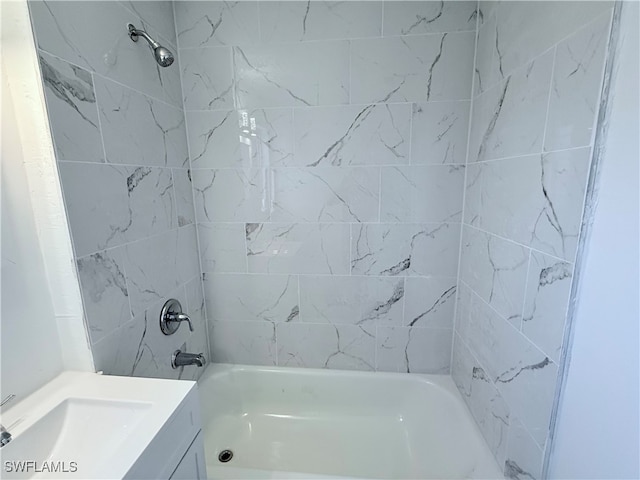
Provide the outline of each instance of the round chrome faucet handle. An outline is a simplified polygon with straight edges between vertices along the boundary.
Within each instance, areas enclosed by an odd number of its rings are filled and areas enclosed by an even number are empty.
[[[175,299],[169,299],[162,308],[159,321],[162,333],[166,335],[171,335],[177,331],[182,321],[186,321],[188,323],[190,331],[193,332],[194,330],[192,323],[188,315],[184,314],[182,311],[182,307],[179,301]]]

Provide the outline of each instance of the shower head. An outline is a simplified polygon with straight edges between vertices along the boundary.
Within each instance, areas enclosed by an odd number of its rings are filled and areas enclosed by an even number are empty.
[[[174,57],[170,50],[162,46],[154,40],[143,30],[136,29],[134,25],[129,23],[127,26],[128,28],[129,36],[133,42],[137,42],[139,37],[143,37],[147,41],[154,52],[154,57],[157,63],[162,67],[168,67],[173,63]]]

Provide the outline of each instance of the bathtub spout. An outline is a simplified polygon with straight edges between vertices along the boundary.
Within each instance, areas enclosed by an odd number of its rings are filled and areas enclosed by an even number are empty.
[[[206,360],[202,353],[198,354],[186,353],[178,350],[173,353],[172,358],[171,364],[174,369],[182,366],[197,365],[198,367],[202,367],[206,364]]]

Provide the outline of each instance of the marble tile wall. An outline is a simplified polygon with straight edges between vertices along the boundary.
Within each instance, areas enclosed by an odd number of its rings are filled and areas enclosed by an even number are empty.
[[[476,2],[327,2],[269,1],[219,2],[175,1],[175,13],[201,261],[213,360],[221,362],[345,369],[449,373],[457,277],[476,24]]]
[[[185,121],[182,103],[179,62],[169,68],[159,68],[145,43],[134,43],[127,37],[126,24],[130,22],[146,30],[177,54],[172,2],[37,1],[29,5],[39,53],[47,106],[75,253],[85,312],[96,368],[108,374],[176,378],[194,378],[202,371],[194,367],[174,370],[170,366],[171,354],[181,346],[192,352],[208,352],[203,293],[201,283]],[[171,337],[162,335],[158,325],[159,311],[165,299],[178,298],[195,323],[195,333],[191,335],[184,325]]]
[[[474,76],[474,89],[466,173],[456,317],[451,373],[507,478],[540,479],[551,414],[590,161],[613,4],[598,2],[480,2],[480,8]]]

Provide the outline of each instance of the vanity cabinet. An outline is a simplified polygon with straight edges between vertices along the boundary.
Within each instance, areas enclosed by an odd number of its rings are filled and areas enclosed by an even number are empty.
[[[206,480],[206,467],[201,429],[202,424],[197,386],[193,381],[193,386],[176,410],[169,418],[132,467],[126,474],[125,479],[174,480]]]

